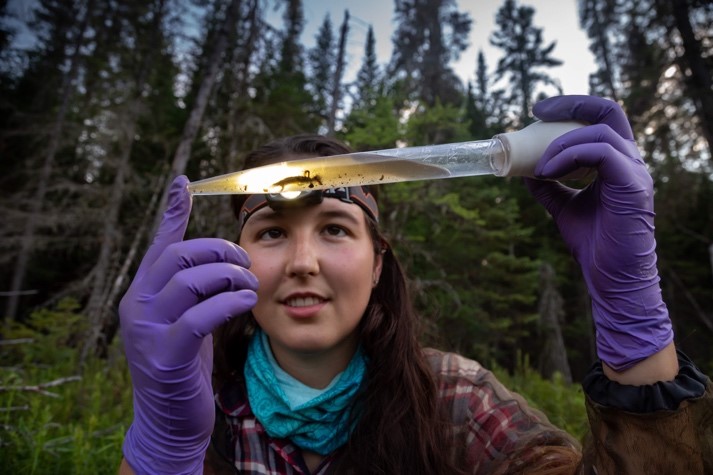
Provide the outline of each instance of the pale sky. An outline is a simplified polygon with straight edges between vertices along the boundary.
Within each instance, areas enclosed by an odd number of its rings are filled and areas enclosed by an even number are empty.
[[[563,65],[550,70],[550,76],[560,80],[565,94],[588,94],[588,75],[595,70],[594,58],[588,48],[589,42],[584,31],[580,29],[577,11],[577,0],[519,0],[518,5],[532,6],[535,10],[533,25],[543,29],[543,45],[557,41],[552,56],[563,61]],[[351,17],[348,48],[349,71],[345,80],[351,80],[350,74],[354,75],[361,64],[368,26],[372,26],[375,34],[378,60],[381,65],[387,63],[391,55],[391,37],[394,31],[393,14],[393,0],[304,0],[304,11],[307,22],[302,39],[307,46],[313,45],[315,35],[325,16],[329,12],[336,33],[343,19],[345,9],[349,10]],[[474,79],[478,50],[483,49],[489,71],[493,71],[502,52],[489,45],[489,37],[495,29],[495,15],[503,0],[456,0],[459,10],[469,12],[472,20],[470,46],[453,66],[464,82]]]
[[[346,81],[352,81],[361,64],[368,26],[372,26],[375,32],[378,60],[381,65],[388,63],[391,57],[392,37],[394,32],[393,11],[393,0],[303,0],[306,23],[302,41],[308,47],[313,45],[315,36],[325,16],[329,11],[336,34],[343,19],[345,9],[349,10],[351,16],[348,47]],[[546,45],[553,41],[557,43],[552,56],[563,61],[563,65],[549,70],[550,76],[560,80],[565,94],[588,94],[588,75],[596,69],[593,57],[588,48],[589,40],[580,28],[577,12],[577,0],[517,0],[518,5],[527,5],[535,8],[534,25],[543,29],[543,43]],[[500,50],[490,46],[489,39],[495,28],[495,15],[503,0],[455,0],[460,11],[468,11],[473,21],[471,28],[470,46],[452,66],[464,82],[474,79],[478,50],[484,51],[489,72],[493,71],[501,54]],[[9,9],[24,18],[30,17],[30,7],[35,0],[9,0]],[[268,18],[277,25],[282,25],[282,8],[276,12],[271,6],[268,10]]]

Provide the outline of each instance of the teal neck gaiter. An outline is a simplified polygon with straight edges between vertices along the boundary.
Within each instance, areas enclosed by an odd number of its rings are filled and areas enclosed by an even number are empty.
[[[366,369],[365,357],[360,347],[345,370],[336,376],[327,388],[320,390],[308,387],[296,380],[281,369],[272,355],[267,336],[261,330],[257,330],[249,345],[244,371],[249,403],[254,414],[270,436],[289,439],[296,445],[324,456],[332,452],[347,442],[353,428],[350,424],[350,406],[362,382]]]

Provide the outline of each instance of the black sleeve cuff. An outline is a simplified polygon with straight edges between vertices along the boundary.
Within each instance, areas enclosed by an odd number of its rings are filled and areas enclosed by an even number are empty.
[[[601,362],[595,363],[583,380],[582,384],[585,392],[593,402],[606,407],[610,407],[634,413],[646,413],[664,410],[677,410],[683,401],[701,397],[710,381],[683,352],[677,351],[679,366],[679,373],[673,381],[659,382],[652,385],[637,386],[623,385],[607,378],[604,374]]]

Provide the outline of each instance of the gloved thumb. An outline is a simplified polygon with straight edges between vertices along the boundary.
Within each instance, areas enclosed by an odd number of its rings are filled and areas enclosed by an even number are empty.
[[[136,275],[137,279],[152,265],[169,245],[181,241],[185,234],[189,219],[192,206],[192,199],[187,187],[189,181],[186,176],[180,175],[175,178],[170,186],[168,195],[167,206],[150,247],[143,259]]]

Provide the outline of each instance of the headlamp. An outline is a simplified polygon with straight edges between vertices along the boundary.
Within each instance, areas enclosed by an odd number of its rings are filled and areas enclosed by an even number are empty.
[[[378,222],[378,207],[375,199],[368,186],[358,186],[354,187],[340,187],[321,190],[312,190],[302,191],[294,196],[293,192],[249,195],[241,208],[239,216],[239,229],[242,229],[245,223],[250,216],[267,205],[274,210],[278,210],[320,204],[324,198],[334,198],[346,203],[355,204],[361,207],[367,215]]]

